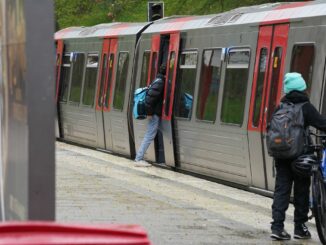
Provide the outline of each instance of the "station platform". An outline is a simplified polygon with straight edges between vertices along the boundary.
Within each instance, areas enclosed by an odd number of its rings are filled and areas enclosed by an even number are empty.
[[[132,160],[103,152],[76,146],[60,142],[56,142],[56,220],[60,222],[68,222],[108,224],[139,224],[146,230],[153,245],[159,245],[174,244],[178,245],[193,244],[209,245],[216,244],[320,244],[314,221],[307,223],[312,235],[312,240],[303,241],[293,239],[284,243],[273,241],[269,238],[270,233],[271,211],[272,199],[242,190],[234,188],[158,167],[150,167],[146,168],[134,167]],[[293,208],[291,204],[287,214],[286,230],[293,235]]]

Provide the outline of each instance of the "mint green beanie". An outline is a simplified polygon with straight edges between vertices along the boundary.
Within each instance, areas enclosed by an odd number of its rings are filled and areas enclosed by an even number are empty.
[[[306,84],[301,74],[299,73],[293,72],[291,73],[287,73],[284,77],[283,83],[284,85],[284,93],[287,94],[294,90],[300,91],[304,91],[307,87],[306,88]]]

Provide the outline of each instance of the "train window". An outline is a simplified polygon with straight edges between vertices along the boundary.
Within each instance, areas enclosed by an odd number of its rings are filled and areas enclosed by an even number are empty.
[[[242,49],[240,50],[233,49],[229,51],[225,78],[224,91],[222,103],[221,121],[225,123],[233,124],[238,125],[242,125],[244,113],[245,101],[247,86],[248,78],[248,74],[250,55],[250,51]]]
[[[272,74],[271,83],[270,88],[271,86],[270,93],[268,109],[267,122],[270,122],[271,117],[276,107],[277,103],[277,88],[278,82],[280,78],[280,72],[282,56],[282,47],[277,47],[274,49]]]
[[[156,66],[157,62],[157,52],[154,52],[153,54],[151,68],[151,75],[150,80],[151,78],[150,82],[154,80],[156,75],[156,70],[157,64]]]
[[[149,68],[150,55],[150,51],[145,51],[143,55],[142,66],[141,70],[140,87],[145,87],[147,85],[147,81]]]
[[[254,104],[253,111],[254,109],[252,122],[254,127],[258,127],[259,123],[262,99],[263,90],[264,82],[265,75],[267,66],[266,67],[267,61],[267,55],[268,53],[267,48],[262,48],[260,52],[259,64],[257,81],[255,95]]]
[[[200,85],[199,87],[197,107],[196,114],[197,119],[202,120],[214,122],[216,117],[217,106],[221,72],[221,49],[212,49],[210,50],[205,50],[203,56],[201,71]]]
[[[307,84],[307,90],[309,95],[311,93],[310,92],[312,81],[313,64],[315,51],[314,45],[310,44],[302,44],[298,45],[294,45],[292,53],[291,66],[290,72],[296,72],[301,73],[303,77]]]
[[[120,52],[119,54],[116,81],[114,93],[113,106],[113,108],[120,110],[123,110],[124,101],[124,97],[126,88],[127,77],[128,71],[129,57],[129,53],[125,52]]]
[[[108,108],[109,102],[110,92],[112,80],[112,76],[114,68],[114,55],[112,52],[109,57],[109,65],[108,78],[105,96],[104,100],[105,102],[105,107]]]
[[[83,105],[93,106],[94,104],[95,91],[96,85],[96,81],[98,69],[98,54],[89,54],[87,58],[87,60],[85,78],[83,90],[83,94],[82,101]]]
[[[165,115],[169,115],[170,100],[171,92],[172,81],[174,73],[175,61],[175,51],[171,52],[170,57],[169,64],[168,68],[169,70],[168,74],[167,87],[165,88],[167,92],[166,93],[165,113]]]
[[[102,67],[101,78],[99,91],[98,98],[98,106],[102,106],[102,102],[103,96],[102,98],[103,93],[103,89],[105,81],[107,68],[107,54],[104,54],[103,57],[102,63]]]
[[[194,91],[196,77],[197,67],[197,51],[187,51],[181,53],[180,58],[178,73],[178,86],[175,97],[175,116],[177,117],[186,118],[190,119],[191,117],[192,108]]]
[[[64,102],[68,101],[67,100],[68,91],[70,74],[71,68],[70,55],[68,52],[66,55],[65,53],[62,59],[62,63],[60,83],[60,93],[59,97],[60,101]]]
[[[71,84],[69,101],[78,103],[80,102],[81,90],[81,86],[82,82],[83,74],[85,63],[85,54],[83,53],[73,53],[72,58],[73,67],[72,68],[72,75]]]

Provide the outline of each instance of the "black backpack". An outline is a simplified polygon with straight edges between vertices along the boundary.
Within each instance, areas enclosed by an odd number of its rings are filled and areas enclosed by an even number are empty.
[[[270,122],[267,127],[267,133],[266,142],[268,150],[269,155],[275,158],[280,159],[287,159],[296,158],[304,152],[305,146],[307,142],[307,136],[306,132],[304,128],[304,119],[302,110],[302,106],[307,102],[295,104],[287,102],[284,102],[277,108],[273,114]]]

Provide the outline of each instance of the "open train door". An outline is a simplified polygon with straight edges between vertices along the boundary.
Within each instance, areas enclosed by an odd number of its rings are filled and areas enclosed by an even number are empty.
[[[60,131],[60,108],[60,104],[58,100],[60,84],[59,85],[60,81],[61,71],[63,52],[64,46],[63,40],[57,40],[56,57],[56,94],[55,94],[57,109],[55,119],[55,136],[58,138],[63,136],[63,133],[61,129]]]
[[[167,68],[165,85],[162,116],[161,128],[162,126],[165,159],[165,163],[170,166],[175,166],[174,142],[173,127],[173,118],[172,116],[173,112],[173,108],[175,88],[177,67],[180,42],[180,33],[171,33],[170,36],[169,46],[169,50],[167,62]]]
[[[254,79],[252,89],[250,108],[248,126],[248,136],[251,162],[252,180],[252,186],[261,189],[274,190],[275,184],[275,171],[273,159],[268,155],[265,141],[266,135],[266,127],[271,118],[272,114],[280,100],[282,91],[284,71],[285,58],[287,47],[289,24],[284,24],[264,25],[260,27],[257,47],[255,68]]]
[[[148,72],[147,76],[146,85],[147,86],[153,81],[156,76],[158,67],[158,59],[160,52],[160,34],[154,34],[151,38],[151,44],[150,57],[148,67]],[[133,119],[135,142],[136,153],[138,151],[143,139],[146,132],[148,123],[148,119],[144,120],[141,120]],[[156,154],[154,142],[152,142],[146,152],[144,156],[144,159],[149,160],[153,162],[156,162]],[[146,84],[142,84],[143,87]]]

